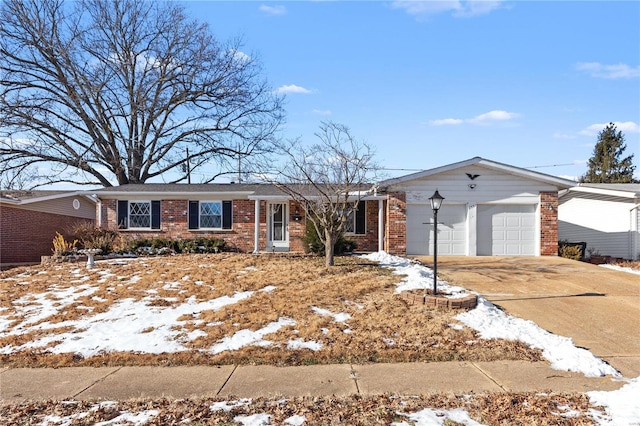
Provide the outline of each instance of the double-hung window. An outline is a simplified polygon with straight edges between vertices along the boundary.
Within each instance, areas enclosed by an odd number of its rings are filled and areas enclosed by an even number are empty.
[[[232,201],[189,201],[189,229],[231,229],[232,225]]]
[[[118,200],[117,209],[118,227],[122,229],[160,229],[160,201],[136,201]]]

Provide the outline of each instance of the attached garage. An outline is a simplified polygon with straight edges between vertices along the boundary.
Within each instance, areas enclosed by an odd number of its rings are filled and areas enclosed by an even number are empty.
[[[477,255],[536,255],[536,222],[535,205],[479,205],[477,216]]]
[[[557,177],[476,157],[468,160],[380,182],[377,191],[387,195],[385,224],[386,228],[384,246],[389,253],[403,255],[433,255],[433,217],[429,200],[437,189],[445,201],[438,213],[438,255],[556,256],[558,252],[558,191],[574,186],[574,182]]]
[[[442,255],[465,255],[467,246],[467,229],[466,216],[467,212],[466,205],[443,205],[438,214],[438,253]],[[407,209],[407,255],[433,255],[433,212],[430,205],[418,204],[408,204]]]

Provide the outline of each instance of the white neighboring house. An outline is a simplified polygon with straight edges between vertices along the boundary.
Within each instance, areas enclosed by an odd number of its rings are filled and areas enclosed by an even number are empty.
[[[603,255],[632,260],[638,260],[640,256],[640,184],[581,184],[559,193],[558,225],[559,239],[571,242],[587,242],[587,253],[591,250]]]

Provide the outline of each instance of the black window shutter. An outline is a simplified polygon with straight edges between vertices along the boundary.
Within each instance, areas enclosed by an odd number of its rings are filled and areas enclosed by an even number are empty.
[[[128,200],[117,200],[117,228],[122,229],[128,229]]]
[[[160,216],[161,214],[160,201],[156,200],[157,201],[151,201],[151,229],[160,229]]]
[[[366,201],[360,201],[357,208],[355,218],[356,221],[355,226],[355,234],[366,234]]]
[[[188,229],[199,229],[199,201],[189,201],[188,204],[189,211],[188,214]]]
[[[223,201],[222,204],[222,228],[225,229],[232,229],[232,201]]]

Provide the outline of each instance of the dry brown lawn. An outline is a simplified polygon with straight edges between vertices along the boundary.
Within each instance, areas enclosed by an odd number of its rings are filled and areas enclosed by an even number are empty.
[[[588,397],[582,394],[538,393],[499,393],[479,395],[427,395],[408,397],[390,395],[311,398],[301,397],[287,400],[258,398],[252,401],[229,401],[227,405],[238,405],[228,411],[212,409],[213,404],[221,399],[215,398],[169,400],[165,399],[121,401],[97,407],[94,401],[47,401],[0,405],[0,417],[5,425],[24,425],[41,423],[45,417],[53,415],[67,420],[67,424],[92,424],[109,421],[124,413],[136,414],[154,410],[156,413],[147,424],[152,425],[183,424],[204,425],[239,425],[237,417],[264,414],[271,416],[269,424],[279,425],[292,416],[305,416],[304,425],[388,425],[394,422],[409,422],[407,415],[419,412],[425,408],[446,410],[463,409],[476,421],[486,425],[592,425],[596,424],[587,413],[591,410],[602,411],[589,403]],[[444,424],[450,426],[462,424],[447,420]],[[85,416],[72,419],[80,414]]]
[[[59,366],[248,364],[297,365],[307,364],[466,360],[471,361],[512,360],[540,360],[540,353],[518,342],[499,340],[482,340],[469,328],[456,329],[450,325],[459,323],[453,317],[459,312],[410,307],[392,292],[402,277],[392,274],[390,270],[356,257],[339,257],[335,267],[326,268],[321,258],[290,255],[250,255],[225,253],[214,255],[185,255],[99,262],[94,270],[86,271],[83,264],[68,263],[12,269],[0,273],[0,316],[11,321],[10,330],[25,319],[16,309],[16,300],[28,300],[55,289],[59,291],[85,284],[98,288],[95,292],[78,298],[63,310],[38,322],[57,323],[107,311],[114,303],[126,299],[143,300],[153,294],[156,306],[178,306],[189,300],[206,301],[244,291],[256,291],[251,297],[225,307],[179,318],[184,332],[198,331],[201,336],[185,344],[187,351],[157,354],[125,352],[104,352],[85,358],[74,353],[52,354],[45,348],[30,349],[0,356],[0,364],[12,367]],[[236,350],[212,354],[208,349],[242,329],[257,330],[283,317],[292,319],[296,322],[266,336],[273,344],[267,347],[251,346]],[[0,333],[0,349],[9,345],[16,347],[50,334],[69,331],[65,328],[39,330],[31,328],[27,334]],[[322,350],[287,349],[287,343],[293,338],[322,343]],[[336,322],[333,317],[314,313],[312,306],[338,313],[347,313],[352,317],[344,322]],[[272,292],[259,291],[267,286],[276,286]]]

